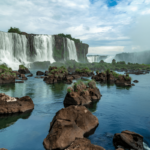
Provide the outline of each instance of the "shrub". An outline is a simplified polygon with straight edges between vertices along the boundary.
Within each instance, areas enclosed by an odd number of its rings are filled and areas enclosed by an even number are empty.
[[[19,28],[14,27],[13,29],[11,26],[9,30],[8,28],[8,32],[12,33],[16,33],[20,34],[21,32]]]

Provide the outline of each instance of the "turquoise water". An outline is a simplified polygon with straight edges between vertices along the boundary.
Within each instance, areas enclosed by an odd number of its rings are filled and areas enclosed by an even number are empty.
[[[15,114],[11,116],[4,117],[0,116],[0,148],[4,147],[10,150],[44,150],[43,143],[44,138],[47,136],[50,127],[50,123],[54,116],[57,111],[64,107],[63,102],[65,96],[67,92],[66,90],[69,85],[63,83],[59,83],[52,85],[47,84],[41,79],[31,77],[24,83],[17,83],[14,85],[0,85],[0,93],[4,93],[13,97],[21,97],[27,95],[31,97],[35,105],[34,109],[31,113],[19,114]],[[94,134],[89,137],[89,138],[93,144],[96,144],[101,146],[108,150],[115,150],[112,141],[113,135],[120,132],[124,130],[130,130],[138,133],[144,136],[144,141],[150,148],[150,79],[150,73],[145,75],[131,75],[132,80],[139,80],[139,83],[134,84],[136,85],[130,88],[118,87],[115,85],[110,85],[97,83],[97,85],[100,90],[102,97],[100,101],[91,105],[88,109],[97,117],[99,121],[99,125]],[[35,71],[31,71],[35,75]]]

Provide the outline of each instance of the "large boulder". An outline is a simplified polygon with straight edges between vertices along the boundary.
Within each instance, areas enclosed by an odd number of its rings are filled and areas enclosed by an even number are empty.
[[[88,84],[87,86],[82,82],[76,83],[78,82],[74,83],[73,88],[72,87],[68,87],[68,93],[67,93],[65,98],[64,101],[64,106],[66,107],[70,105],[87,105],[94,101],[96,101],[100,100],[101,96],[99,89],[96,86],[96,85],[95,81],[91,80]]]
[[[50,128],[49,133],[46,138],[45,138],[43,143],[45,148],[48,150],[51,149],[51,150],[56,149],[64,149],[71,145],[71,143],[75,141],[76,138],[81,138],[86,137],[94,133],[95,130],[99,123],[97,117],[94,116],[86,107],[82,106],[75,106],[73,105],[66,108],[64,108],[57,112],[50,125]]]
[[[79,139],[80,138],[76,139],[67,149],[64,150],[105,150],[103,147],[91,144],[90,140],[89,140],[85,138]]]
[[[141,135],[134,132],[133,132],[126,130],[124,131],[123,131],[120,133],[116,133],[114,136],[113,141],[115,148],[122,147],[120,148],[127,149],[142,150],[143,150],[143,136],[141,136]]]
[[[22,65],[19,65],[19,70],[17,71],[21,74],[26,74],[30,73],[29,69]]]
[[[9,69],[6,65],[2,64],[4,65],[0,65],[0,84],[13,83],[15,83],[15,80],[17,76],[16,73],[15,74],[10,67]]]
[[[29,96],[25,96],[21,98],[17,98],[11,97],[7,95],[3,94],[5,93],[0,93],[0,114],[8,114],[20,112],[26,112],[26,111],[34,109],[34,105],[32,100]]]

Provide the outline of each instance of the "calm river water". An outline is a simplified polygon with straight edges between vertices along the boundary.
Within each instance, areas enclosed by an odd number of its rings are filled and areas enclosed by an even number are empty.
[[[35,105],[34,109],[31,113],[19,114],[15,114],[11,116],[4,117],[0,117],[0,148],[6,148],[9,150],[44,150],[43,143],[44,138],[47,136],[50,127],[50,123],[55,115],[57,111],[64,107],[63,105],[63,101],[67,92],[67,87],[71,86],[63,83],[58,83],[53,85],[47,84],[41,79],[30,77],[23,83],[0,85],[0,93],[4,93],[10,96],[15,97],[21,97],[27,95],[31,97]],[[114,133],[119,133],[124,130],[128,130],[136,132],[144,136],[144,141],[145,149],[148,150],[150,146],[150,74],[145,75],[131,75],[132,80],[139,80],[139,83],[135,83],[135,86],[130,88],[118,87],[114,85],[101,84],[97,82],[97,86],[100,90],[102,96],[100,101],[92,105],[89,109],[99,120],[99,125],[96,130],[94,134],[89,137],[92,143],[99,145],[103,147],[107,150],[115,150],[112,141]],[[36,71],[31,71],[35,76]]]

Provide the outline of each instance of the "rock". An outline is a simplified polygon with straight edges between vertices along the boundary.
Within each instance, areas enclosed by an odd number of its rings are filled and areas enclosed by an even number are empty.
[[[116,133],[113,138],[113,141],[115,148],[120,147],[120,148],[129,149],[139,150],[143,150],[143,136],[140,135],[134,132],[133,132],[126,130],[124,131],[123,131],[120,133]]]
[[[9,149],[1,148],[0,149],[1,150],[7,150]]]
[[[136,83],[140,82],[137,80],[132,81],[135,83]]]
[[[24,81],[15,81],[15,83],[24,83]]]
[[[76,82],[74,85],[72,89],[74,90],[68,90],[68,94],[67,92],[65,99],[64,100],[64,106],[66,107],[70,105],[87,105],[91,103],[92,102],[100,100],[101,96],[99,89],[96,86],[96,85],[95,81],[91,81],[88,83],[88,87],[86,87],[86,86],[83,82],[79,82],[81,83],[77,85]]]
[[[115,150],[125,150],[122,148],[118,148]]]
[[[61,109],[61,110],[57,112],[50,125],[50,128],[49,133],[46,138],[45,138],[43,143],[45,148],[48,150],[51,149],[51,150],[56,149],[64,149],[71,145],[71,143],[75,141],[77,137],[78,138],[81,138],[86,137],[94,133],[95,130],[99,123],[97,117],[94,116],[86,107],[82,106],[69,106],[69,107]]]
[[[68,80],[64,83],[69,84],[73,83],[72,82],[72,80]]]
[[[21,74],[17,71],[11,71],[14,73],[18,76]]]
[[[26,77],[32,77],[34,75],[32,74],[31,74]]]
[[[19,65],[19,70],[17,71],[21,74],[26,74],[30,73],[29,69],[23,66],[24,65]]]
[[[3,64],[4,65],[0,65],[0,84],[15,83],[15,80],[17,76],[16,73],[13,72],[11,68],[9,68],[5,65]]]
[[[40,71],[38,71],[37,70],[36,75],[44,75],[44,72]]]
[[[133,86],[135,86],[135,84],[130,84]]]
[[[85,138],[78,139],[80,138],[77,139],[67,148],[64,150],[105,150],[103,147],[91,144],[90,140],[89,140]]]
[[[5,93],[0,93],[0,114],[7,114],[20,112],[24,112],[34,109],[34,105],[32,100],[29,96],[25,96],[21,98],[14,98],[4,94]]]
[[[23,74],[18,75],[20,76],[22,80],[27,80],[28,78]]]

